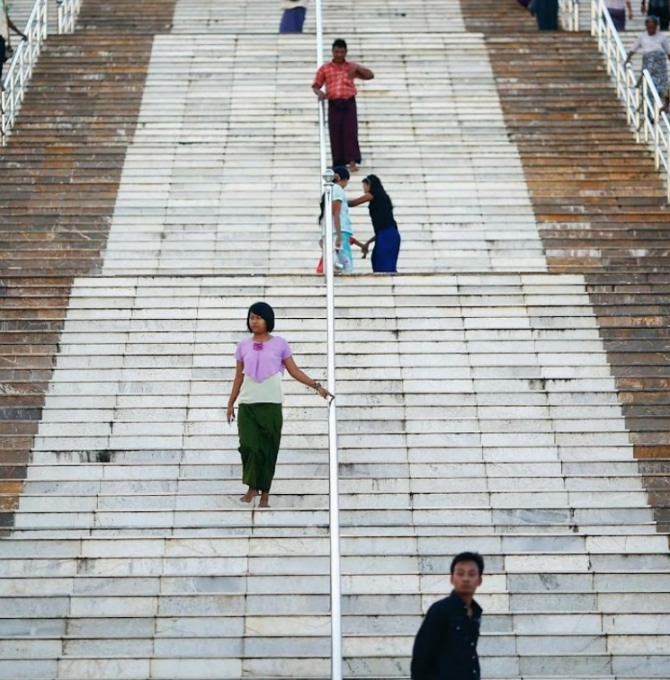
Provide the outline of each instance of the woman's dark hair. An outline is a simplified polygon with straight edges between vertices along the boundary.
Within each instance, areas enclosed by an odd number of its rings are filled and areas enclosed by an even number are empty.
[[[450,569],[450,572],[453,576],[456,565],[463,562],[474,562],[478,568],[480,577],[484,572],[484,559],[479,553],[473,552],[462,552],[455,556],[452,561]]]
[[[343,39],[335,39],[332,45],[332,49],[341,48],[347,50],[347,44],[345,40]]]
[[[265,302],[260,301],[251,305],[248,311],[247,318],[247,327],[250,333],[252,332],[249,320],[250,316],[252,313],[262,318],[266,324],[266,329],[269,334],[273,331],[275,323],[275,317],[273,308]]]
[[[386,197],[392,210],[393,205],[389,195],[387,194],[381,181],[378,176],[372,174],[365,177],[362,181],[369,184],[369,193],[373,195],[377,199]]]

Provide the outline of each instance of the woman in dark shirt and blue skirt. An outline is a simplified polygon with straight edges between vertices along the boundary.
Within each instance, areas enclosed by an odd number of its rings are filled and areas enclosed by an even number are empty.
[[[375,243],[371,258],[373,273],[396,273],[401,240],[397,224],[394,218],[392,200],[386,192],[379,178],[375,175],[368,175],[363,181],[364,194],[358,198],[349,201],[349,206],[353,207],[367,203],[375,235],[364,244],[363,253],[366,254],[370,244]]]

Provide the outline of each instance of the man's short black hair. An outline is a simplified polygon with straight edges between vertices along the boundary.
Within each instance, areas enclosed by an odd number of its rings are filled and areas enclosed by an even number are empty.
[[[484,572],[484,559],[479,553],[473,552],[462,552],[455,556],[452,561],[450,569],[450,573],[453,575],[456,565],[463,562],[474,562],[478,568],[480,577]]]
[[[347,50],[347,44],[345,40],[343,39],[337,39],[333,42],[332,47],[332,49],[341,48]]]

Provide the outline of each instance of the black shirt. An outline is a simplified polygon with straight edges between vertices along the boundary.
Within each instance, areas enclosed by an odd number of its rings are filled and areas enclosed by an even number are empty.
[[[369,212],[375,235],[385,229],[392,227],[397,228],[393,213],[393,207],[390,197],[385,193],[377,195],[372,193],[374,198],[369,203]]]
[[[472,618],[468,617],[466,604],[453,590],[451,595],[435,603],[430,607],[418,632],[415,640],[411,665],[411,680],[480,680],[480,669],[476,646],[478,641],[482,610],[474,600],[471,605],[473,614]]]

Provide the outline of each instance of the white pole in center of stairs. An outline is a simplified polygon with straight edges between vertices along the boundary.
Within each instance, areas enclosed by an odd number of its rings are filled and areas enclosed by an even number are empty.
[[[339,466],[337,444],[337,417],[336,404],[334,400],[329,405],[329,492],[330,546],[331,660],[331,680],[342,680],[342,636],[341,613],[341,585],[339,499]],[[324,268],[327,292],[327,385],[330,392],[336,395],[335,374],[334,283],[333,221],[332,210],[332,194],[334,173],[328,169],[323,176],[323,182],[325,193],[324,209],[325,229],[325,249]]]
[[[337,417],[336,404],[333,400],[329,406],[329,489],[330,555],[331,653],[331,680],[342,680],[342,632],[341,609],[341,583],[339,501],[339,469],[337,445]],[[336,395],[335,374],[335,318],[332,195],[334,174],[327,167],[325,123],[325,104],[319,101],[319,132],[321,184],[324,195],[324,220],[325,226],[323,260],[327,294],[327,385],[330,392]],[[323,63],[323,23],[322,0],[315,0],[316,38],[316,58],[317,68]]]
[[[315,0],[316,41],[316,68],[318,69],[323,62],[323,23],[322,0]],[[324,102],[320,101],[318,106],[319,116],[319,137],[320,159],[320,166],[321,176],[326,171],[327,167],[325,128],[326,123]]]

